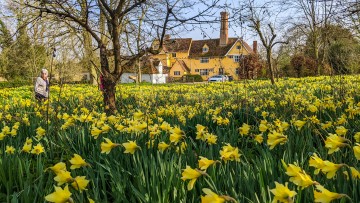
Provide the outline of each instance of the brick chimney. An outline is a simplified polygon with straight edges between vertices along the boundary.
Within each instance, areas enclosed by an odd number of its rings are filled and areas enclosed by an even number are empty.
[[[228,43],[228,13],[226,12],[221,12],[221,20],[220,37],[220,46],[226,46]]]
[[[257,54],[257,41],[253,41],[253,50],[254,54]]]

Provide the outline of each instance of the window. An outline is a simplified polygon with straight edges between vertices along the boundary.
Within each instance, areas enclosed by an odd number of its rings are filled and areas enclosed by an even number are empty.
[[[200,69],[200,75],[204,76],[205,75],[209,75],[209,69]]]
[[[203,47],[202,51],[204,52],[208,52],[208,48],[207,47]]]
[[[174,58],[178,57],[176,55],[176,53],[172,53],[172,57]]]
[[[232,59],[233,57],[233,55],[227,55],[229,56],[227,57]]]
[[[224,69],[223,68],[219,68],[219,75],[224,75]]]
[[[240,68],[236,68],[235,72],[237,76],[238,75],[240,74]]]
[[[195,72],[200,72],[199,69],[195,69]]]
[[[180,76],[180,71],[174,71],[174,75],[179,76]]]
[[[241,46],[239,44],[237,47],[236,45],[236,49],[240,50],[241,48]]]
[[[240,62],[240,60],[241,56],[239,55],[234,55],[233,59],[235,63],[236,62]]]
[[[209,63],[209,58],[200,58],[200,63]]]

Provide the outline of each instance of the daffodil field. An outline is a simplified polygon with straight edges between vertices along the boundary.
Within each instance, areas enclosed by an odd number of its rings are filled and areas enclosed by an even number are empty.
[[[179,202],[330,202],[360,202],[360,76],[280,79],[275,87],[269,81],[259,80],[230,83],[151,85],[119,85],[117,90],[118,110],[117,115],[107,116],[103,111],[102,93],[95,86],[79,85],[51,86],[51,98],[49,102],[38,103],[33,97],[33,87],[27,86],[0,90],[0,202],[143,202],[156,203]]]

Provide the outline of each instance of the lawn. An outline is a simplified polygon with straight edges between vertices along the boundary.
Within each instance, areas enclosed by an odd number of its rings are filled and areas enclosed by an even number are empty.
[[[254,80],[238,82],[190,84],[152,85],[118,85],[117,90],[118,112],[110,117],[103,113],[102,96],[97,87],[88,85],[77,85],[51,86],[51,102],[39,103],[33,99],[32,86],[0,89],[0,202],[112,202],[245,202],[325,202],[360,202],[360,76],[341,76],[280,79],[275,87],[265,80]]]

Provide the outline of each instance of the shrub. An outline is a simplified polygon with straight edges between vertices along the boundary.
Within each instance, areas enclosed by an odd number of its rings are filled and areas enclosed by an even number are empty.
[[[0,88],[12,88],[24,86],[28,85],[32,85],[33,84],[28,81],[20,81],[14,80],[16,81],[10,81],[0,82]]]
[[[196,74],[197,75],[184,75],[183,77],[183,81],[188,82],[202,82],[203,80],[201,76]]]

